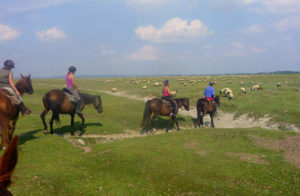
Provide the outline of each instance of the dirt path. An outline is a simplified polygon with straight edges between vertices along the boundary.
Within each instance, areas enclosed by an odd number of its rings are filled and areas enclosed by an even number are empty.
[[[300,128],[292,124],[284,123],[278,123],[272,122],[270,121],[271,117],[266,115],[265,117],[257,119],[251,118],[245,114],[238,117],[231,113],[224,112],[218,109],[218,113],[215,119],[214,118],[215,126],[218,128],[242,128],[261,127],[267,129],[279,130],[281,126],[282,127],[286,127],[284,128],[291,131],[300,132]],[[112,92],[110,91],[98,90],[98,92],[100,92],[116,96],[124,97],[136,100],[142,101],[146,101],[153,98],[155,97],[140,97],[136,95],[132,95],[125,91]],[[197,116],[196,108],[190,108],[190,111],[183,110],[179,109],[179,114],[192,117],[192,118],[196,118]],[[208,124],[209,126],[210,122],[210,118],[207,114],[204,118],[204,123]],[[94,91],[96,90],[88,89],[84,89],[90,91]]]

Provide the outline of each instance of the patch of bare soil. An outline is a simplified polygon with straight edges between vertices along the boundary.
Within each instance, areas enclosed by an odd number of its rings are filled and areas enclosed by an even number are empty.
[[[269,162],[263,158],[265,158],[265,156],[263,155],[259,155],[251,154],[240,152],[236,153],[230,152],[225,154],[230,157],[239,158],[240,160],[252,163],[259,164],[267,164],[268,166]]]
[[[199,149],[198,142],[194,141],[190,141],[192,142],[187,142],[183,144],[184,148],[195,151],[195,153],[201,156],[205,156],[208,152],[208,151],[201,149]]]
[[[269,139],[264,138],[255,136],[256,137],[252,137],[252,139],[256,145],[269,149],[276,150],[281,150],[284,152],[285,158],[286,161],[298,167],[300,167],[300,136],[289,136],[284,139],[279,140]]]
[[[82,149],[85,153],[88,153],[92,151],[93,150],[89,147],[84,144],[86,143],[82,143],[82,141],[77,139],[65,138],[68,142],[72,144],[74,147]]]

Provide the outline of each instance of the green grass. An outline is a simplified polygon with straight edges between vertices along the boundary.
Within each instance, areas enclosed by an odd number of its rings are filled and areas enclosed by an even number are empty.
[[[284,160],[284,152],[262,148],[255,145],[250,136],[258,136],[271,139],[281,139],[288,135],[297,135],[296,133],[281,131],[271,131],[258,128],[244,129],[189,129],[194,126],[191,117],[179,116],[181,127],[188,128],[181,131],[171,131],[167,134],[154,135],[117,141],[109,143],[99,143],[94,139],[84,139],[92,152],[87,153],[70,143],[65,139],[57,135],[43,134],[41,130],[43,126],[39,116],[43,109],[41,99],[43,94],[57,85],[63,86],[63,80],[34,80],[33,84],[35,91],[33,95],[26,95],[23,100],[34,111],[30,116],[21,117],[17,125],[16,134],[21,135],[19,143],[19,161],[13,179],[13,185],[9,188],[14,195],[158,195],[271,195],[300,195],[299,181],[300,169]],[[99,114],[91,107],[85,108],[84,113],[86,120],[85,134],[99,134],[103,135],[125,133],[127,129],[139,133],[145,102],[100,93],[102,99],[104,112]],[[144,90],[140,86],[134,85],[128,88],[126,82],[116,84],[104,83],[102,79],[80,79],[78,82],[83,92],[90,87],[99,90],[109,90],[114,86],[141,96],[158,95],[161,89],[154,87]],[[226,154],[240,152],[257,155],[264,155],[264,160],[269,164],[257,164],[243,161],[236,157],[231,157]],[[194,87],[182,87],[174,77],[171,84],[178,85],[179,92],[178,97],[188,95],[194,103],[197,98]],[[54,132],[69,134],[70,116],[62,115],[60,126],[54,126]],[[251,97],[239,96],[231,102],[224,100],[223,105],[224,110],[230,111],[230,104],[234,104],[244,110],[244,106],[240,106],[244,99],[249,101]],[[168,122],[168,118],[161,118],[156,121],[156,128],[164,128]],[[251,96],[261,93],[265,94],[267,90],[252,92]],[[276,97],[282,96],[282,90],[278,90]],[[76,130],[81,122],[76,118]],[[274,110],[273,116],[282,110]],[[288,114],[286,122],[292,121]],[[297,96],[288,92],[288,97]],[[46,121],[49,122],[50,114],[48,114]],[[202,87],[196,87],[201,93]],[[295,119],[295,124],[299,123],[299,119]],[[262,96],[263,103],[267,97]],[[278,80],[273,78],[271,83]],[[294,104],[295,109],[300,106]],[[75,142],[79,137],[74,137]],[[248,106],[251,112],[252,107]],[[200,152],[205,152],[202,156]]]

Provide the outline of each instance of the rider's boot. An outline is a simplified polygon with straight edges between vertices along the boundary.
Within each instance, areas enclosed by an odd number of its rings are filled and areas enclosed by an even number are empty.
[[[81,103],[81,100],[78,100],[76,104],[76,113],[77,113],[81,114],[82,112],[80,107]]]
[[[26,115],[31,113],[32,111],[28,108],[25,106],[23,102],[21,102],[19,106],[20,106],[20,109],[22,113],[22,115]]]

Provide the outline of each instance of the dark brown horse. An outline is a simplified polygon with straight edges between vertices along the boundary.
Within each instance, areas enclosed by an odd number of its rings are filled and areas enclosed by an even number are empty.
[[[20,109],[20,107],[12,102],[8,96],[10,96],[7,90],[3,89],[0,89],[0,125],[2,141],[1,146],[3,148],[5,148],[8,144],[14,133],[14,132],[19,115]],[[26,76],[21,75],[21,79],[17,82],[16,87],[22,96],[25,92],[26,93],[32,94],[33,92],[32,81],[31,83],[30,75],[26,77]]]
[[[6,150],[5,152],[0,159],[0,195],[3,196],[12,196],[12,193],[8,190],[7,189],[8,187],[11,183],[11,176],[17,163],[18,157],[18,153],[17,149],[18,143],[18,136],[14,136],[8,145]]]
[[[71,117],[71,135],[74,135],[73,124],[74,126],[74,121],[76,106],[73,102],[71,102],[68,95],[64,92],[61,90],[55,89],[50,91],[43,96],[44,111],[43,112],[40,116],[44,125],[44,133],[47,133],[47,125],[45,121],[45,117],[50,110],[52,111],[52,116],[50,122],[50,133],[53,134],[53,124],[54,120],[59,123],[60,122],[59,118],[59,114],[69,114]],[[81,99],[82,99],[81,106],[81,110],[83,110],[86,104],[93,104],[94,108],[100,113],[103,111],[102,107],[102,103],[101,99],[99,95],[92,95],[84,93],[80,93]],[[80,128],[80,134],[82,133],[85,120],[83,114],[78,114],[82,121]]]
[[[214,103],[208,102],[210,101],[205,98],[200,98],[197,102],[197,123],[199,127],[202,126],[203,126],[203,117],[207,114],[209,114],[211,119],[211,127],[215,127],[213,119],[215,114],[216,114],[217,108],[217,106],[220,106],[220,96],[216,96],[214,99]]]
[[[172,108],[170,107],[168,102],[162,100],[162,99],[155,98],[151,100],[149,100],[147,101],[145,106],[143,120],[141,124],[142,127],[145,127],[148,123],[150,119],[151,124],[151,134],[153,131],[153,120],[157,118],[158,116],[159,115],[164,116],[168,116],[171,114],[172,110]],[[183,106],[188,112],[189,110],[189,99],[187,98],[176,98],[175,101],[177,106],[176,107],[176,113],[179,111],[177,110]],[[168,132],[173,121],[175,121],[177,128],[177,130],[179,130],[178,121],[176,117],[172,116],[169,121],[168,127],[166,128],[166,132]],[[152,119],[151,117],[152,113],[154,113],[152,117]]]

